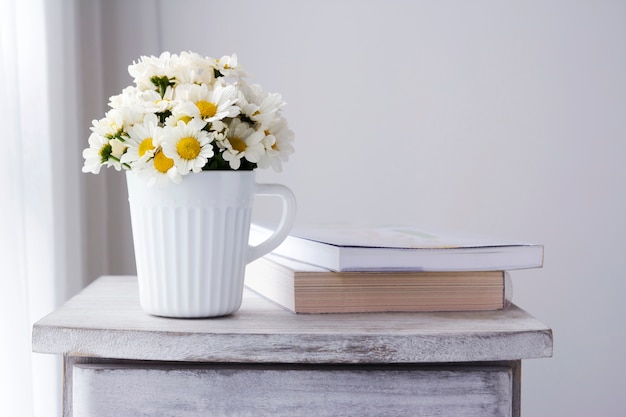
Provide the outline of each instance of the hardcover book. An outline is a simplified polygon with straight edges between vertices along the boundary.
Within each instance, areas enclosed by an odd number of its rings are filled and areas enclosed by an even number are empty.
[[[334,271],[370,271],[393,270],[422,271],[506,271],[518,269],[535,268],[543,266],[543,245],[500,238],[454,233],[424,229],[413,226],[383,226],[333,225],[326,224],[295,227],[283,243],[271,253]],[[269,230],[261,225],[254,224],[251,230],[251,244],[258,243],[269,235]]]
[[[276,256],[268,255],[249,264],[246,269],[245,284],[248,288],[288,310],[295,313],[362,313],[385,312],[454,311],[472,311],[505,309],[510,305],[512,294],[512,284],[508,273],[503,271],[431,272],[415,271],[387,272],[336,272]]]

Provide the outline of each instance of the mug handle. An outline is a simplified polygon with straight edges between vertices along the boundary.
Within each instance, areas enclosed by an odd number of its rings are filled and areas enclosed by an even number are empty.
[[[247,263],[251,262],[272,251],[282,243],[288,235],[295,221],[296,213],[296,200],[294,195],[290,189],[283,185],[279,184],[256,184],[256,195],[279,196],[282,201],[282,215],[277,228],[266,240],[255,246],[249,245],[248,256]]]

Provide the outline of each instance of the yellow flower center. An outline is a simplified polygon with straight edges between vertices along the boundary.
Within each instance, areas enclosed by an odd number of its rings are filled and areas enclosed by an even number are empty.
[[[194,137],[185,137],[178,141],[176,148],[179,155],[184,159],[188,160],[192,160],[196,158],[200,153],[201,149],[201,145],[198,140]]]
[[[195,103],[200,112],[201,117],[204,118],[214,117],[217,112],[217,106],[213,103],[206,101],[202,100]]]
[[[244,152],[246,150],[247,146],[245,142],[245,141],[238,137],[231,137],[228,139],[233,149],[240,152]]]
[[[154,155],[154,166],[156,170],[162,173],[167,173],[168,170],[174,166],[174,160],[168,157],[160,150]]]
[[[187,124],[193,119],[189,116],[183,116],[179,118],[179,120],[185,122],[183,123]]]
[[[146,152],[153,150],[154,148],[152,140],[152,138],[145,138],[140,144],[138,148],[138,154],[141,158]]]

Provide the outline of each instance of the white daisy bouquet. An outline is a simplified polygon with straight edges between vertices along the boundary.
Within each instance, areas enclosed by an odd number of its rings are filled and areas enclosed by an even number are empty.
[[[143,56],[127,68],[135,83],[109,99],[110,109],[101,120],[93,120],[88,148],[83,151],[84,163],[83,172],[99,173],[102,166],[112,167],[118,170],[128,169],[148,177],[151,184],[170,181],[180,182],[186,174],[208,170],[248,170],[271,167],[278,171],[294,150],[292,143],[294,136],[280,112],[284,103],[280,94],[264,92],[260,86],[248,84],[235,55],[215,59],[187,51],[177,55],[166,52],[158,56]]]

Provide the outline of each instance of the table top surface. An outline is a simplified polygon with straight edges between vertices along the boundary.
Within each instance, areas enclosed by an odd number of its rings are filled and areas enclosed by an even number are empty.
[[[33,352],[102,358],[189,362],[359,364],[500,361],[550,357],[552,353],[552,330],[515,305],[501,311],[469,312],[328,314],[303,315],[290,313],[246,289],[241,310],[229,316],[205,319],[174,319],[152,316],[144,312],[139,305],[137,279],[133,276],[106,276],[98,279],[54,312],[33,325]]]

